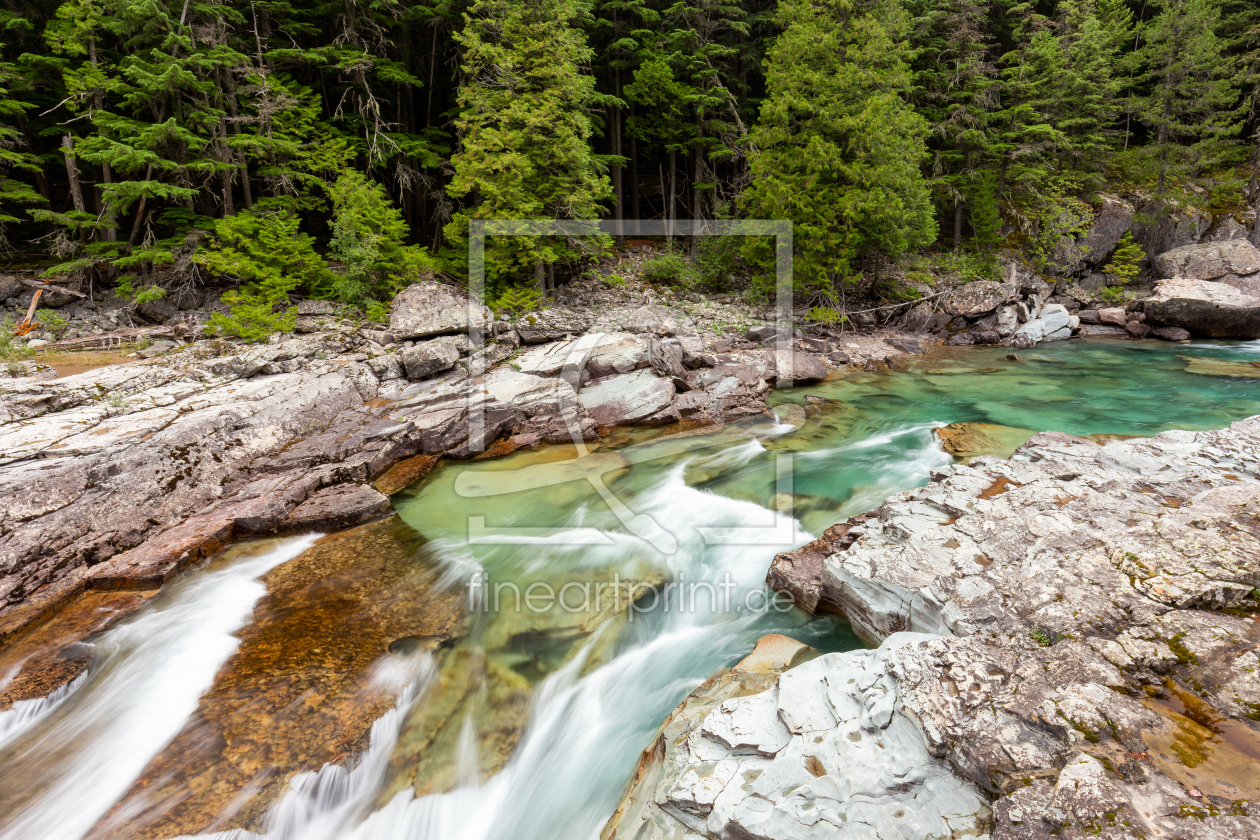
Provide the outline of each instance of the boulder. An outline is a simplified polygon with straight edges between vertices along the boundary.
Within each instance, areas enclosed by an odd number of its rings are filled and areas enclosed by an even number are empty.
[[[944,296],[942,305],[945,311],[951,315],[972,318],[978,317],[991,312],[998,307],[1014,299],[1013,288],[993,281],[974,281],[959,288]]]
[[[819,381],[826,377],[828,371],[825,365],[817,355],[810,353],[787,351],[776,351],[775,358],[776,382],[782,385],[791,384],[806,384]]]
[[[1253,339],[1260,338],[1260,297],[1246,295],[1228,284],[1192,279],[1172,279],[1162,281],[1156,285],[1153,296],[1143,301],[1143,309],[1150,324],[1156,327],[1180,327],[1195,335],[1214,338],[1236,338]]]
[[[655,304],[649,304],[630,311],[622,315],[619,320],[619,327],[626,332],[654,334],[660,336],[672,336],[683,330],[682,326],[686,320],[685,316],[666,306]]]
[[[933,315],[933,304],[929,302],[921,302],[912,308],[902,320],[902,329],[912,332],[921,332],[927,330]]]
[[[17,276],[0,274],[0,301],[4,301],[21,295],[27,288],[20,280]]]
[[[425,379],[453,368],[463,353],[467,351],[468,341],[467,336],[447,336],[419,343],[401,352],[401,361],[408,377],[414,380]]]
[[[1245,238],[1226,241],[1183,246],[1158,255],[1153,259],[1152,264],[1156,279],[1184,278],[1200,280],[1217,280],[1228,276],[1243,277],[1260,272],[1260,251]]]
[[[1059,304],[1047,304],[1040,317],[1032,319],[1016,330],[1012,337],[1013,346],[1027,348],[1045,339],[1058,340],[1070,337],[1071,333],[1070,323],[1071,317],[1066,308]]]
[[[521,341],[528,344],[533,344],[554,341],[583,334],[591,327],[592,319],[588,312],[560,307],[549,307],[542,310],[528,313],[517,319],[513,326]]]
[[[1082,324],[1091,325],[1096,325],[1101,323],[1100,315],[1098,310],[1086,309],[1082,309],[1076,314]]]
[[[1232,215],[1227,215],[1213,224],[1209,230],[1202,237],[1200,241],[1204,243],[1213,242],[1221,242],[1240,239],[1245,240],[1249,237],[1250,233],[1249,229]]]
[[[1155,336],[1164,340],[1177,342],[1191,340],[1191,335],[1187,330],[1177,327],[1163,327],[1152,330]]]
[[[1127,323],[1127,314],[1124,307],[1111,307],[1098,310],[1097,314],[1099,323],[1104,324],[1111,324],[1122,327]]]
[[[1197,243],[1211,226],[1211,215],[1194,207],[1184,206],[1174,201],[1147,198],[1138,205],[1132,229],[1133,240],[1142,247],[1147,256],[1159,255],[1179,247]]]
[[[1148,325],[1139,321],[1129,321],[1126,325],[1126,332],[1133,337],[1140,339],[1148,337],[1152,333],[1152,328]]]
[[[578,395],[578,400],[592,419],[600,426],[633,425],[659,425],[678,419],[676,410],[672,418],[667,417],[675,392],[673,380],[657,378],[650,370],[640,370],[632,373],[615,375],[592,381],[582,388]]]
[[[1086,234],[1078,243],[1083,261],[1096,268],[1105,264],[1126,232],[1128,232],[1133,222],[1135,211],[1133,205],[1117,197],[1109,195],[1101,195],[1101,206]]]
[[[412,339],[467,331],[471,328],[489,328],[494,318],[487,307],[472,300],[462,291],[433,280],[427,280],[407,287],[396,296],[391,307],[390,330],[402,339]]]
[[[298,303],[297,308],[297,314],[300,316],[335,316],[338,312],[338,305],[331,301],[323,300],[303,300]]]
[[[1080,334],[1085,337],[1120,338],[1127,337],[1127,332],[1123,327],[1112,325],[1086,325],[1081,327]]]
[[[296,507],[289,516],[286,524],[293,529],[336,530],[359,524],[387,513],[391,508],[389,498],[366,484],[341,484],[320,490]]]
[[[763,324],[759,325],[755,325],[749,328],[746,335],[749,341],[761,343],[774,340],[782,334],[784,337],[791,338],[792,331],[786,328],[781,328],[772,324]]]

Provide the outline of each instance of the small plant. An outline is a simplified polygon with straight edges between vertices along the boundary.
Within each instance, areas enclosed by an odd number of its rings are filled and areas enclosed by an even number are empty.
[[[151,338],[146,336],[140,338],[135,345],[137,351],[141,351],[150,347],[156,342]]]
[[[697,276],[694,268],[682,254],[678,251],[671,249],[658,256],[644,262],[642,266],[642,273],[645,280],[651,284],[672,285],[688,287],[695,283]]]
[[[541,299],[541,292],[537,289],[521,287],[507,287],[492,305],[493,311],[515,314],[531,311],[537,308]]]
[[[1054,645],[1054,640],[1044,631],[1040,629],[1035,629],[1028,635],[1042,647],[1048,647]]]
[[[48,309],[37,309],[35,313],[35,318],[39,323],[42,329],[49,331],[55,335],[64,330],[68,323],[67,319],[59,313],[54,310]]]
[[[829,324],[840,324],[847,322],[847,317],[835,308],[822,306],[815,306],[805,315],[805,320],[816,323]]]
[[[125,400],[121,394],[117,393],[111,393],[106,400],[109,405],[114,408],[123,408],[126,404]]]
[[[390,307],[387,303],[375,300],[370,300],[365,309],[365,317],[367,321],[374,323],[388,323],[390,320]]]
[[[121,297],[129,301],[134,305],[141,305],[154,302],[165,296],[167,289],[158,285],[142,285],[138,288],[132,283],[136,278],[132,275],[126,275],[120,278],[116,286],[116,293]]]
[[[960,282],[967,283],[979,280],[1001,281],[1000,268],[994,256],[962,251],[964,252],[942,254],[938,259],[938,264],[942,273]]]
[[[22,375],[24,371],[23,367],[18,362],[9,362],[6,366],[6,371],[10,377],[16,378]]]
[[[1138,275],[1139,265],[1145,257],[1142,247],[1134,242],[1130,233],[1126,232],[1120,241],[1109,263],[1103,268],[1103,272],[1117,278],[1122,285],[1130,282]]]
[[[628,278],[619,274],[613,273],[603,275],[602,279],[611,286],[623,286],[628,282]]]
[[[1102,289],[1099,294],[1102,301],[1112,307],[1123,305],[1133,298],[1133,294],[1120,286],[1115,286]]]

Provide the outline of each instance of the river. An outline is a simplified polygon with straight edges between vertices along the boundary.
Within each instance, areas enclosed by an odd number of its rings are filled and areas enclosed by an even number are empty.
[[[861,646],[842,619],[806,615],[774,599],[763,582],[772,555],[807,542],[827,525],[876,505],[887,495],[928,482],[932,470],[951,463],[933,429],[964,420],[998,425],[996,453],[1004,455],[1037,430],[1088,435],[1150,435],[1166,429],[1217,429],[1260,410],[1260,342],[1174,344],[1089,340],[1020,349],[966,348],[893,371],[861,373],[772,395],[778,421],[666,435],[648,429],[619,432],[580,453],[572,446],[551,446],[490,460],[445,464],[393,499],[398,518],[322,539],[312,535],[236,546],[171,585],[133,615],[87,640],[88,669],[52,695],[0,711],[0,840],[198,836],[388,840],[587,840],[598,835],[657,726],[688,691],[747,653],[766,633],[784,633],[825,652]]]

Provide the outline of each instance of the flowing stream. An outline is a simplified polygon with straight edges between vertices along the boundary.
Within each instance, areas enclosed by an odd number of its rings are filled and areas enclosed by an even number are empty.
[[[186,576],[124,620],[88,639],[89,668],[52,694],[0,710],[0,840],[199,836],[387,840],[588,840],[597,836],[657,727],[688,691],[748,653],[760,636],[781,632],[828,652],[861,646],[842,619],[807,616],[771,598],[763,579],[774,553],[802,544],[833,522],[875,506],[889,494],[928,482],[931,470],[951,463],[933,429],[965,420],[999,425],[995,454],[1004,455],[1038,429],[1097,435],[1147,435],[1171,428],[1208,430],[1260,412],[1260,344],[1076,341],[1017,351],[971,347],[894,372],[862,373],[773,395],[778,420],[704,433],[623,432],[601,441],[582,459],[572,446],[545,447],[497,459],[445,464],[394,499],[399,518],[320,540],[310,536],[238,546]],[[379,710],[352,748],[321,734],[369,701]],[[368,640],[366,655],[336,657],[347,631]],[[454,630],[435,630],[441,610],[460,615]],[[307,613],[318,616],[301,633],[284,629]],[[226,684],[237,686],[231,703],[217,701]]]

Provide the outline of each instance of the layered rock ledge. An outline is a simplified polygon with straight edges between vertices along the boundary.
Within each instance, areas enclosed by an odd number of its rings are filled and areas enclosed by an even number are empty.
[[[879,509],[831,527],[818,541],[776,558],[767,580],[809,610],[841,612],[876,650],[827,655],[789,670],[761,691],[705,692],[709,706],[703,715],[680,715],[698,696],[689,697],[642,760],[626,802],[606,828],[604,838],[991,837],[997,840],[1103,837],[1223,839],[1260,836],[1260,668],[1256,592],[1260,576],[1260,416],[1216,432],[1167,432],[1154,438],[1098,443],[1058,433],[1037,434],[1008,461],[984,456],[936,472],[930,485],[889,498]]]

